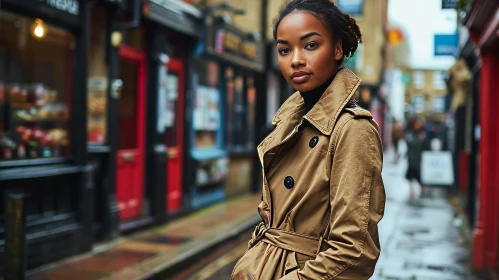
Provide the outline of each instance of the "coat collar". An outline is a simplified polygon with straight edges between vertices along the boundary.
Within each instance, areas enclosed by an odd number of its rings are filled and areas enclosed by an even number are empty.
[[[331,135],[335,123],[340,113],[348,102],[350,101],[361,82],[361,79],[356,76],[351,70],[345,68],[340,70],[339,70],[329,87],[325,91],[322,97],[308,113],[303,117],[308,121],[322,133],[326,135]],[[272,122],[275,125],[284,120],[290,119],[295,114],[301,113],[305,110],[304,101],[299,92],[296,92],[285,101],[276,114]]]

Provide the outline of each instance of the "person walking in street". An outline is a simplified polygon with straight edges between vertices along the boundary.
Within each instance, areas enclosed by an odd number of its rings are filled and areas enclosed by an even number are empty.
[[[427,139],[427,135],[424,129],[424,124],[422,119],[416,117],[411,120],[408,127],[407,131],[405,135],[405,140],[407,144],[407,152],[408,166],[406,174],[406,178],[410,181],[410,196],[411,200],[415,198],[415,189],[419,187],[419,196],[423,196],[425,188],[421,180],[421,168],[422,154],[424,150],[429,150],[429,142]]]
[[[352,71],[341,67],[345,58],[353,55],[361,41],[361,33],[354,19],[341,11],[330,0],[291,0],[281,11],[274,24],[274,36],[277,43],[278,61],[280,69],[287,82],[297,90],[280,108],[273,119],[274,129],[257,147],[263,173],[263,195],[258,210],[263,221],[256,228],[248,245],[248,249],[235,265],[231,276],[232,280],[268,280],[369,279],[373,274],[380,252],[377,226],[384,214],[385,194],[381,173],[382,169],[383,153],[379,129],[369,112],[359,107],[353,97],[361,81]]]
[[[393,120],[392,137],[392,143],[394,147],[394,163],[398,163],[400,156],[399,146],[399,142],[404,136],[404,134],[403,129],[398,120],[394,118]]]

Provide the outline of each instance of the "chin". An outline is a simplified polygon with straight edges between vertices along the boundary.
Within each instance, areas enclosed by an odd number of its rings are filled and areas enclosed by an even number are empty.
[[[292,83],[291,85],[296,91],[305,92],[315,89],[317,86],[314,85],[310,83],[306,83],[300,84]]]

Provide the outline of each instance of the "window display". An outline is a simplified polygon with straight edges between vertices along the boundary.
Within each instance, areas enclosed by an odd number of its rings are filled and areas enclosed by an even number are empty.
[[[253,144],[255,120],[255,111],[256,91],[254,83],[254,79],[251,75],[246,76],[241,73],[237,72],[231,67],[227,67],[225,72],[226,84],[227,114],[227,141],[229,149],[233,151],[246,151],[252,149],[254,144]]]
[[[89,68],[87,110],[87,140],[89,144],[94,144],[101,145],[106,143],[107,139],[107,114],[108,102],[107,98],[108,84],[108,72],[106,54],[106,36],[107,32],[106,21],[106,16],[107,10],[101,7],[96,7],[92,15],[90,32],[89,57]]]
[[[73,38],[71,34],[64,30],[47,25],[41,19],[32,19],[1,11],[0,17],[0,160],[5,160],[64,156],[68,150],[69,140],[67,129],[68,125],[69,112],[67,103],[71,86],[71,63]]]
[[[221,121],[220,117],[221,105],[220,92],[218,88],[218,74],[219,68],[216,62],[199,60],[201,61],[197,61],[197,68],[199,76],[198,85],[196,89],[194,106],[193,111],[193,125],[196,133],[195,144],[196,148],[204,148],[215,147],[217,144],[217,134],[220,129]]]

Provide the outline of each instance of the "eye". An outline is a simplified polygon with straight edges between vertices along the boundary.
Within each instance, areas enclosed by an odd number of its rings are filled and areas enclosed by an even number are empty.
[[[289,53],[291,51],[287,48],[280,48],[278,51],[279,54],[281,55],[285,55]]]
[[[312,50],[317,48],[318,46],[319,45],[315,42],[311,42],[307,44],[305,48],[309,50]]]

